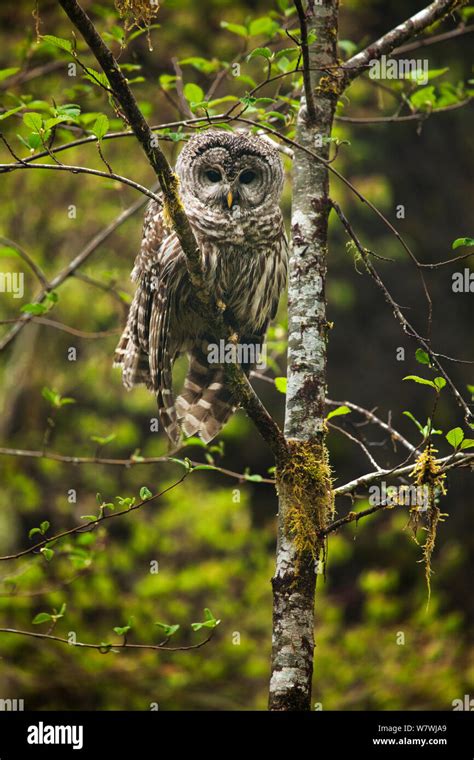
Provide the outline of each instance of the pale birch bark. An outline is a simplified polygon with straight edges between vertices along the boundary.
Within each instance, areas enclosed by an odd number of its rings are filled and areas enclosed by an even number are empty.
[[[285,434],[290,445],[290,458],[307,446],[313,446],[317,457],[323,457],[326,372],[326,323],[325,289],[327,246],[327,224],[330,207],[328,193],[328,168],[303,151],[295,148],[293,176],[292,243],[289,278],[289,332]],[[306,710],[310,708],[314,641],[314,601],[316,578],[316,567],[313,555],[298,559],[294,537],[288,529],[287,516],[295,498],[294,489],[280,478],[277,559],[275,575],[272,581],[274,598],[272,668],[269,705],[272,710]],[[296,142],[324,157],[328,157],[332,125],[337,96],[332,90],[322,68],[337,64],[337,40],[338,0],[332,0],[321,5],[309,3],[306,12],[308,31],[315,31],[316,41],[310,45],[311,84],[313,89],[316,121],[309,124],[306,101],[303,96],[297,122]]]

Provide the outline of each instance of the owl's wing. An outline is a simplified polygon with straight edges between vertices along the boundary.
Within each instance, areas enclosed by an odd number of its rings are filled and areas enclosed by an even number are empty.
[[[172,395],[172,363],[179,348],[177,337],[174,333],[175,298],[177,287],[186,269],[183,265],[183,254],[175,234],[169,232],[164,223],[162,208],[153,200],[148,206],[144,221],[142,244],[132,272],[132,278],[137,284],[137,289],[130,308],[126,327],[115,352],[114,366],[121,366],[123,382],[128,389],[141,384],[156,393],[161,423],[172,441],[177,442],[179,435]]]
[[[122,378],[125,386],[128,390],[137,385],[144,384],[152,390],[148,359],[149,343],[148,339],[151,303],[152,297],[151,283],[152,275],[151,271],[153,264],[158,261],[161,248],[166,234],[163,223],[162,207],[153,200],[147,207],[144,219],[142,241],[139,254],[136,258],[132,272],[131,277],[138,285],[130,307],[126,326],[115,351],[114,360],[114,366],[122,367]]]
[[[178,324],[177,304],[183,281],[188,276],[181,247],[176,236],[173,232],[165,241],[161,259],[157,269],[150,312],[149,331],[149,365],[152,388],[156,393],[160,423],[173,444],[177,444],[180,438],[180,430],[175,409],[172,388],[172,365],[181,347]]]

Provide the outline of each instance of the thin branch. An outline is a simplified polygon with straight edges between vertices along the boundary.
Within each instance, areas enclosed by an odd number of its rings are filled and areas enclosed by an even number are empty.
[[[137,650],[154,650],[174,652],[181,651],[187,651],[199,649],[208,643],[213,637],[212,633],[203,641],[194,645],[170,647],[163,644],[154,645],[148,644],[134,644],[125,641],[119,644],[96,644],[73,641],[67,638],[58,637],[54,635],[27,631],[8,628],[0,628],[0,633],[9,633],[38,639],[54,641],[65,644],[72,647],[88,648],[97,650],[104,654],[112,650],[132,649]]]
[[[93,332],[83,331],[64,324],[55,320],[33,315],[31,321],[32,323],[39,324],[53,328],[80,338],[91,339],[99,339],[119,334],[122,332],[122,328],[115,328],[108,330]],[[0,325],[21,323],[23,318],[19,317],[14,319],[0,320]]]
[[[18,163],[0,164],[0,173],[9,172],[24,169],[40,169],[47,170],[66,171],[75,174],[87,174],[115,180],[129,186],[145,195],[151,199],[160,202],[160,198],[154,193],[138,183],[130,179],[114,173],[105,172],[87,167],[61,164],[43,164],[20,162]]]
[[[193,118],[193,113],[191,110],[184,94],[182,71],[177,58],[175,56],[172,60],[172,64],[175,72],[176,78],[175,86],[179,104],[178,111],[186,118]]]
[[[364,474],[341,486],[336,488],[333,492],[335,496],[339,496],[351,494],[359,488],[364,487],[377,482],[386,477],[396,477],[409,474],[413,469],[413,463],[393,469],[386,469]],[[449,465],[440,471],[444,472],[451,469],[474,464],[474,454],[464,454],[460,452],[454,455],[450,455],[436,460],[437,466]]]
[[[367,69],[371,62],[380,59],[382,55],[388,55],[407,41],[453,10],[459,4],[457,0],[435,0],[435,1],[399,25],[344,63],[343,68],[346,86],[353,80]]]
[[[29,450],[0,447],[0,456],[10,456],[37,459],[48,459],[66,464],[81,465],[88,465],[88,464],[123,467],[127,468],[136,467],[142,465],[151,465],[159,463],[173,463],[173,459],[168,456],[144,457],[138,457],[132,456],[126,459],[108,458],[96,456],[84,457],[72,455],[64,455],[50,451],[36,450]],[[275,480],[271,478],[266,478],[259,475],[258,480],[253,481],[251,476],[230,470],[214,464],[212,464],[213,469],[222,474],[242,482],[255,482],[275,485]],[[192,467],[198,467],[206,463],[199,461],[189,460]]]
[[[380,427],[384,430],[389,433],[390,437],[400,443],[411,453],[417,450],[413,445],[400,434],[397,430],[387,423],[383,421],[372,412],[352,402],[346,401],[334,401],[326,398],[326,403],[330,406],[346,406],[364,416],[369,420]]]
[[[23,261],[28,265],[45,289],[49,289],[49,283],[45,274],[39,265],[37,265],[30,255],[17,243],[4,236],[0,236],[0,243],[15,249]]]
[[[378,471],[382,471],[383,468],[381,468],[373,457],[369,450],[364,443],[360,439],[353,435],[343,428],[334,424],[335,423],[328,422],[328,426],[333,429],[339,432],[348,438],[353,442],[357,444],[363,451],[366,455],[370,462],[376,469]]]
[[[450,112],[458,109],[464,107],[474,99],[470,97],[462,101],[451,105],[423,112],[419,111],[415,113],[400,116],[396,115],[377,117],[366,117],[336,116],[336,120],[342,122],[363,125],[376,125],[390,123],[399,123],[413,121],[424,122],[429,118],[440,113]]]
[[[294,0],[294,4],[298,15],[300,28],[301,42],[301,48],[303,63],[303,79],[308,120],[309,124],[315,124],[317,120],[317,116],[311,77],[310,68],[310,57],[308,43],[308,38],[307,19],[303,7],[302,0]]]
[[[461,26],[453,30],[441,34],[426,38],[423,38],[399,47],[392,51],[393,55],[403,54],[420,48],[421,47],[425,47],[442,42],[451,40],[460,36],[474,32],[474,25],[470,25],[466,26]]]
[[[444,368],[439,361],[435,353],[427,341],[420,335],[406,318],[381,279],[378,273],[373,266],[370,260],[366,250],[362,245],[355,234],[350,224],[338,204],[332,201],[332,205],[343,225],[348,235],[353,242],[363,259],[368,272],[379,288],[382,292],[386,301],[391,307],[394,315],[405,333],[416,340],[419,344],[429,356],[432,364],[436,367],[446,382],[459,406],[463,409],[466,422],[469,423],[469,419],[473,416],[472,412]]]
[[[37,543],[27,548],[12,554],[0,557],[0,561],[7,561],[16,559],[33,553],[37,553],[49,544],[65,537],[80,533],[87,532],[96,528],[96,526],[106,521],[120,517],[138,509],[154,501],[162,496],[182,483],[191,471],[186,471],[179,480],[147,499],[141,501],[123,510],[106,513],[104,512],[94,520],[75,526],[67,530],[62,531],[50,537],[46,537]]]

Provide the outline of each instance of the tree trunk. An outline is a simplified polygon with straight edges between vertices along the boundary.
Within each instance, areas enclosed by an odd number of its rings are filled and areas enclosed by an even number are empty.
[[[325,297],[328,216],[330,210],[328,172],[327,167],[303,150],[295,148],[293,177],[292,232],[292,252],[290,262],[288,306],[289,315],[288,370],[285,423],[289,454],[284,461],[277,462],[277,478],[279,495],[278,536],[276,570],[273,579],[273,642],[269,705],[271,710],[308,710],[311,706],[311,686],[313,670],[314,630],[314,605],[317,572],[322,565],[321,556],[325,552],[317,533],[325,526],[332,509],[330,474],[324,444],[325,428],[326,345],[328,325],[326,320]],[[306,82],[314,107],[307,108],[307,98],[302,97],[295,139],[299,145],[327,159],[331,134],[339,80],[337,65],[337,40],[338,0],[320,5],[310,1],[305,14],[310,40]],[[315,115],[315,121],[310,120],[311,110]],[[312,31],[317,37],[311,43]]]

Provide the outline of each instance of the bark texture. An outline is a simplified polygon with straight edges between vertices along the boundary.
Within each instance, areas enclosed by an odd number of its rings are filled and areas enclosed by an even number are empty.
[[[293,176],[292,243],[289,277],[289,304],[288,377],[286,402],[285,429],[289,451],[286,461],[279,461],[277,468],[279,499],[277,562],[272,582],[274,599],[272,665],[269,705],[271,710],[310,710],[314,641],[314,598],[317,572],[322,549],[318,533],[325,525],[331,510],[330,476],[324,448],[327,328],[325,298],[328,216],[330,211],[328,169],[303,150],[295,148]],[[309,32],[314,31],[317,40],[309,46],[311,89],[306,95],[313,98],[315,120],[310,119],[305,96],[302,100],[297,122],[296,143],[327,158],[334,114],[340,83],[337,55],[338,0],[332,0],[321,5],[309,3],[304,13]]]

